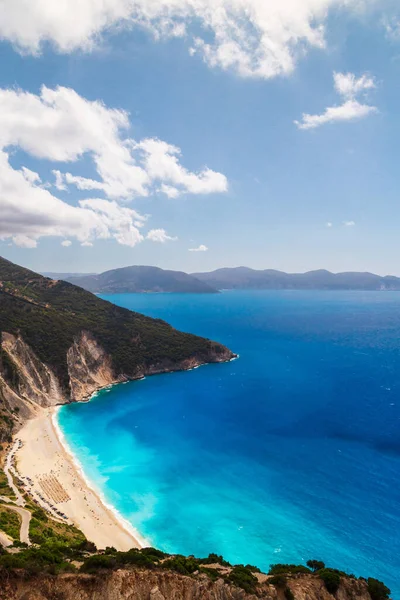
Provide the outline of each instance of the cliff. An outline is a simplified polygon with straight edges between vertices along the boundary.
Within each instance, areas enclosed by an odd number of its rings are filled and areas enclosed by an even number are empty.
[[[156,571],[120,569],[112,572],[103,572],[92,575],[86,574],[67,574],[55,576],[39,575],[33,578],[25,575],[7,572],[7,577],[0,575],[0,600],[214,600],[285,600],[290,594],[278,586],[270,584],[266,576],[260,575],[261,582],[252,593],[247,593],[243,589],[226,583],[221,578],[214,582],[205,575],[189,577],[170,571]],[[334,597],[329,593],[324,584],[318,577],[311,575],[303,575],[290,579],[285,590],[289,589],[295,600],[339,600],[372,600],[367,584],[364,580],[343,579]]]
[[[38,408],[85,399],[96,390],[113,383],[140,378],[145,375],[187,369],[201,364],[228,361],[235,355],[222,345],[200,337],[177,331],[162,320],[149,318],[106,302],[78,287],[68,283],[49,279],[0,258],[0,442],[10,439],[11,433],[36,412]]]

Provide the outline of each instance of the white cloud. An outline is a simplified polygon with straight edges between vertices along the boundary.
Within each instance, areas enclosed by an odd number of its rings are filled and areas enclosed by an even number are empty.
[[[356,96],[376,87],[373,78],[365,75],[357,79],[354,74],[349,73],[345,74],[341,73],[334,73],[334,85],[337,93],[343,97],[343,104],[327,108],[321,115],[302,114],[302,121],[294,121],[299,129],[312,129],[327,123],[340,122],[360,119],[378,111],[376,107],[367,104],[361,103],[356,99]]]
[[[22,52],[39,53],[45,42],[49,42],[60,52],[68,53],[77,50],[90,51],[100,41],[102,32],[117,31],[122,27],[141,27],[150,32],[156,40],[172,37],[180,37],[186,40],[190,54],[199,53],[208,65],[225,69],[233,69],[242,76],[267,78],[289,73],[294,69],[296,62],[310,48],[325,48],[325,24],[331,11],[343,9],[356,11],[375,4],[373,0],[267,0],[124,0],[3,0],[0,15],[0,37],[11,42]]]
[[[332,228],[333,224],[332,222],[326,222],[326,227],[328,228]]]
[[[160,228],[158,229],[154,229],[150,230],[147,234],[146,239],[156,242],[164,243],[167,241],[175,241],[179,238],[167,235],[165,229]]]
[[[175,197],[181,193],[204,194],[227,191],[227,179],[223,174],[213,171],[207,167],[197,174],[190,172],[179,163],[180,149],[159,139],[150,138],[143,140],[134,146],[134,149],[142,151],[143,159],[142,157],[143,165],[148,175],[152,180],[165,181],[170,182],[173,186],[163,184],[159,190],[166,192],[169,197]]]
[[[353,100],[349,100],[342,105],[327,108],[323,114],[319,115],[315,115],[303,114],[302,120],[301,122],[295,121],[295,122],[299,129],[312,129],[327,123],[343,121],[348,121],[362,118],[371,113],[377,112],[376,107],[365,105]]]
[[[64,182],[64,177],[62,173],[58,170],[52,170],[52,172],[55,177],[55,181],[54,185],[59,191],[63,191],[67,190],[67,187]]]
[[[356,223],[352,220],[348,220],[350,221],[344,221],[343,224],[345,227],[351,227],[355,226]]]
[[[36,240],[27,236],[19,234],[18,234],[14,236],[13,235],[12,240],[16,246],[24,248],[34,248],[38,245],[37,244]],[[0,239],[2,239],[1,236]]]
[[[178,189],[172,186],[166,184],[162,184],[160,187],[160,191],[166,195],[170,198],[177,198],[180,194]]]
[[[25,179],[29,182],[33,184],[42,182],[40,177],[39,174],[23,166],[21,169],[21,171]]]
[[[61,245],[64,247],[70,247],[72,244],[73,243],[69,240],[65,240],[61,242]]]
[[[339,95],[340,95],[347,99],[351,99],[366,90],[373,89],[376,87],[374,79],[366,74],[357,79],[355,75],[351,73],[342,73],[334,72],[334,86]]]
[[[40,237],[49,236],[73,237],[83,244],[90,245],[97,238],[114,238],[118,243],[133,246],[146,238],[139,230],[144,226],[148,217],[117,202],[126,202],[137,196],[147,196],[161,191],[171,198],[181,194],[205,194],[223,192],[228,188],[225,176],[206,167],[196,173],[190,171],[181,164],[181,154],[179,148],[157,139],[146,139],[139,141],[123,136],[123,132],[130,126],[127,112],[108,108],[100,102],[88,101],[69,88],[50,89],[43,87],[39,96],[19,90],[0,90],[0,239],[12,238],[19,245],[32,248]],[[24,167],[17,171],[11,167],[6,149],[11,147],[23,150],[36,158],[62,163],[75,163],[78,170],[82,156],[91,157],[99,180],[57,169],[52,171],[55,178],[54,188],[65,191],[71,184],[83,191],[98,190],[109,199],[93,198],[82,200],[75,206],[65,202],[50,193],[38,174]]]
[[[70,183],[82,190],[101,190],[110,198],[131,198],[135,196],[147,196],[162,184],[170,185],[179,193],[204,194],[227,191],[227,181],[225,176],[206,167],[197,173],[190,172],[179,163],[181,149],[157,139],[145,139],[140,142],[122,135],[130,126],[128,115],[125,111],[108,108],[100,102],[91,102],[80,96],[72,89],[60,87],[53,90],[43,86],[39,96],[19,90],[0,90],[0,147],[17,146],[36,157],[61,162],[76,162],[85,154],[90,154],[100,180],[95,180],[54,170],[57,189],[62,190]]]
[[[204,252],[208,251],[208,247],[202,244],[195,248],[191,248],[190,247],[189,252]]]

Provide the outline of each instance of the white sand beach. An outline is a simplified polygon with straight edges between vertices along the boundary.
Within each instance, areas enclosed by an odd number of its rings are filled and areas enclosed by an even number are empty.
[[[144,543],[130,526],[117,517],[102,501],[98,494],[88,486],[72,456],[64,446],[53,420],[54,408],[41,410],[37,417],[27,422],[16,436],[23,443],[16,453],[16,466],[19,474],[34,497],[44,506],[52,506],[64,515],[85,534],[88,540],[94,542],[99,549],[112,546],[119,550],[125,551],[133,547],[142,547]]]

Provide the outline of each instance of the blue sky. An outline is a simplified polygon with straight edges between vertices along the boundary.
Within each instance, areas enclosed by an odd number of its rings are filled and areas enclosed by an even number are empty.
[[[260,0],[214,0],[222,15],[220,20],[210,16],[208,0],[162,0],[163,14],[147,14],[148,2],[111,2],[118,14],[89,13],[106,3],[82,1],[73,12],[74,2],[60,4],[60,14],[55,15],[46,1],[29,12],[22,0],[5,0],[5,15],[0,16],[0,143],[0,255],[34,269],[44,271],[99,271],[132,264],[150,264],[191,272],[238,265],[296,271],[324,268],[332,270],[366,270],[400,275],[400,235],[399,170],[398,161],[400,78],[400,11],[390,2],[348,2],[345,8],[337,0],[282,0],[282,9]]]

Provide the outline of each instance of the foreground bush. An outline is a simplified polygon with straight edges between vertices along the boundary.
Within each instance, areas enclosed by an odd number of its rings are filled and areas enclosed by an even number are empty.
[[[319,578],[323,581],[328,592],[334,595],[338,589],[340,585],[340,575],[336,572],[329,569],[324,569],[318,572]]]
[[[234,566],[232,570],[226,579],[228,582],[240,587],[249,593],[253,593],[258,582],[257,578],[253,574],[250,569],[242,565]]]
[[[368,591],[370,595],[372,600],[384,600],[388,599],[391,592],[389,588],[382,582],[376,579],[372,578],[368,578],[367,582],[368,586]]]

